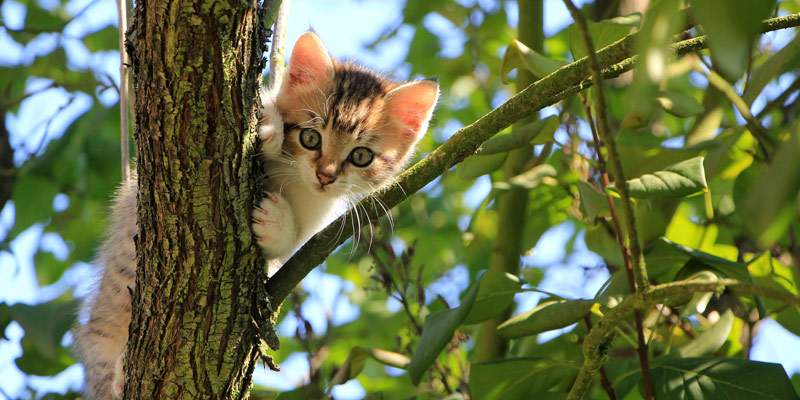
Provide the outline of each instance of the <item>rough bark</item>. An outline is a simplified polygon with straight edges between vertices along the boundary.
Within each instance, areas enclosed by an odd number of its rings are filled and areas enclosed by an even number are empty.
[[[133,295],[133,313],[125,365],[126,377],[125,398],[225,398],[248,398],[253,368],[264,353],[271,327],[260,314],[270,315],[263,290],[265,278],[264,261],[251,237],[250,214],[254,198],[260,196],[252,161],[255,147],[256,101],[270,28],[279,0],[260,7],[256,1],[145,0],[136,2],[128,46],[132,66],[135,97],[138,190],[137,285]]]

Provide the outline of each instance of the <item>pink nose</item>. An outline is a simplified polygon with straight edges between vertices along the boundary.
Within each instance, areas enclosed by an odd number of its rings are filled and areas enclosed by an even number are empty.
[[[336,178],[323,173],[317,172],[316,175],[320,183],[324,186],[333,183],[336,179]]]

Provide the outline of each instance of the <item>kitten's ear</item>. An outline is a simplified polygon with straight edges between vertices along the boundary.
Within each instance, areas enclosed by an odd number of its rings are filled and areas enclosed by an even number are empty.
[[[395,124],[402,138],[406,139],[414,144],[425,134],[439,95],[438,83],[431,80],[422,80],[401,85],[385,95],[385,113]]]
[[[334,74],[334,66],[333,62],[316,33],[312,31],[308,31],[300,36],[295,45],[289,62],[289,66],[284,85],[290,88],[301,88],[315,86],[319,85],[331,79]]]

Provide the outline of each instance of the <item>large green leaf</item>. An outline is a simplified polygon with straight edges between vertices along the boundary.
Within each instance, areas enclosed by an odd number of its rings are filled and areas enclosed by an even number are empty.
[[[633,28],[638,26],[641,20],[641,14],[636,13],[625,16],[597,22],[588,22],[589,31],[595,50],[601,49],[630,34]],[[568,29],[569,42],[573,57],[576,61],[587,55],[586,47],[577,25],[573,23]]]
[[[422,334],[417,347],[408,366],[409,376],[415,385],[419,384],[423,376],[453,336],[457,327],[460,326],[470,312],[479,291],[479,284],[475,284],[464,296],[459,307],[452,309],[428,315],[425,320]]]
[[[496,270],[486,270],[480,278],[477,296],[473,305],[462,324],[467,325],[478,323],[503,313],[513,302],[514,295],[519,292],[523,282],[516,276]]]
[[[59,187],[50,180],[45,177],[30,172],[30,168],[23,168],[20,172],[17,179],[12,196],[15,206],[15,213],[14,224],[7,235],[11,239],[35,223],[44,222],[54,214],[53,205],[54,196],[59,193]]]
[[[682,20],[679,10],[681,1],[675,0],[660,0],[651,4],[647,11],[641,30],[637,36],[637,52],[639,59],[634,75],[632,85],[628,94],[632,109],[624,125],[629,126],[633,129],[642,127],[650,121],[655,105],[654,100],[657,96],[659,86],[667,78],[666,69],[672,55],[671,44],[673,36],[680,31]]]
[[[519,338],[566,327],[582,319],[590,310],[595,301],[587,300],[577,299],[579,300],[563,300],[550,302],[546,302],[527,312],[515,316],[505,321],[497,327],[497,331],[498,335],[504,338],[509,339]]]
[[[464,296],[459,307],[428,315],[425,321],[422,334],[418,345],[408,366],[409,375],[414,385],[418,384],[424,374],[452,338],[457,327],[466,323],[477,323],[502,313],[513,301],[513,295],[518,292],[521,283],[518,277],[489,269],[482,273],[477,282]]]
[[[720,349],[727,339],[733,326],[734,316],[732,311],[728,308],[716,323],[686,344],[678,348],[679,355],[684,358],[689,357],[697,357],[713,355],[716,351]]]
[[[91,52],[95,52],[109,50],[119,50],[119,29],[112,25],[84,37],[83,41],[87,48]]]
[[[769,17],[776,5],[776,0],[691,0],[692,12],[708,35],[708,42],[715,67],[728,79],[732,81],[738,80],[745,71],[753,44],[753,40],[759,30],[761,21]]]
[[[477,399],[501,399],[505,400],[524,399],[561,399],[565,397],[571,383],[578,371],[576,366],[556,363],[547,360],[534,358],[509,358],[505,359],[471,364],[469,385],[472,398]]]
[[[11,315],[24,329],[25,335],[22,340],[23,354],[16,361],[17,366],[25,373],[39,375],[54,375],[66,368],[74,362],[65,348],[60,343],[68,330],[74,325],[78,302],[72,299],[70,295],[65,295],[55,300],[35,305],[15,304],[10,307]]]
[[[749,196],[745,205],[745,216],[749,230],[758,238],[762,245],[768,246],[784,236],[788,226],[797,212],[796,203],[800,189],[800,123],[795,123],[792,129],[792,133],[786,142],[782,143],[778,149],[772,162],[766,170],[747,191]]]
[[[337,385],[342,384],[356,377],[364,368],[367,359],[371,358],[383,364],[397,368],[405,369],[410,361],[405,355],[380,349],[361,347],[357,346],[352,348],[345,361],[330,381],[330,385]]]
[[[500,168],[504,163],[508,153],[496,153],[498,154],[482,155],[474,155],[467,158],[462,162],[459,165],[456,170],[459,177],[466,180],[473,179],[483,175],[491,173]]]
[[[506,152],[520,147],[527,144],[543,144],[553,139],[553,135],[558,127],[558,117],[554,115],[544,119],[538,120],[521,128],[514,130],[507,134],[496,135],[481,145],[477,153],[479,155],[485,155]]]
[[[798,397],[782,365],[741,359],[719,358],[662,358],[653,363],[651,371],[656,399],[672,400],[676,399],[697,400],[715,398],[751,400],[762,399],[797,399]]]
[[[500,71],[500,75],[503,83],[508,84],[507,76],[513,69],[524,69],[530,72],[535,76],[540,78],[548,75],[567,63],[563,61],[550,59],[527,47],[527,46],[515,39],[508,46],[502,60],[502,65]]]
[[[653,198],[674,198],[683,197],[697,193],[707,188],[707,184],[703,166],[703,157],[696,157],[673,165],[666,168],[662,171],[658,171],[651,174],[646,174],[634,179],[627,181],[631,197],[642,199]]]
[[[796,36],[795,39],[790,42],[775,54],[770,54],[766,60],[752,71],[751,76],[747,83],[744,93],[742,97],[748,105],[752,105],[753,102],[769,82],[777,77],[784,71],[794,69],[800,61],[800,36]]]
[[[678,117],[683,118],[691,117],[701,114],[704,110],[703,106],[693,97],[684,93],[669,91],[662,91],[656,100],[661,107],[667,112]]]

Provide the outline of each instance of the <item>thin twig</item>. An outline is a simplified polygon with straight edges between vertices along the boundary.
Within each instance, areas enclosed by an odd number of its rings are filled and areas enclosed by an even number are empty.
[[[649,287],[642,251],[638,239],[632,201],[628,189],[621,161],[611,129],[608,117],[606,102],[603,90],[603,78],[601,69],[588,28],[588,24],[585,17],[570,0],[563,0],[569,10],[579,29],[586,49],[595,90],[597,125],[597,131],[592,130],[598,143],[598,133],[603,140],[607,148],[614,178],[621,197],[622,207],[626,217],[629,248],[623,241],[620,226],[615,211],[613,215],[618,239],[628,275],[631,293],[636,293],[637,289],[645,292]],[[637,350],[642,373],[645,396],[647,400],[654,399],[652,380],[650,373],[647,346],[644,336],[643,321],[641,314],[638,310],[634,314],[638,341]],[[610,208],[614,209],[613,200],[606,194]],[[599,145],[596,143],[598,157],[600,157]],[[605,176],[606,182],[609,177]]]
[[[722,93],[732,104],[739,112],[745,121],[749,131],[753,134],[765,155],[767,162],[769,162],[771,156],[768,150],[767,144],[774,144],[774,140],[768,135],[767,131],[752,114],[746,103],[730,84],[721,76],[713,70],[707,70],[696,65],[694,69],[706,77],[709,83]]]
[[[122,181],[126,182],[130,176],[129,151],[129,133],[128,129],[129,121],[128,117],[129,83],[129,64],[128,55],[125,46],[125,37],[127,29],[127,5],[126,0],[117,0],[118,12],[119,33],[120,69],[120,88],[119,95],[120,117],[121,172]]]
[[[272,37],[272,45],[270,55],[269,88],[275,90],[279,88],[282,83],[285,67],[286,32],[291,4],[291,0],[282,0],[275,20],[274,31]]]

